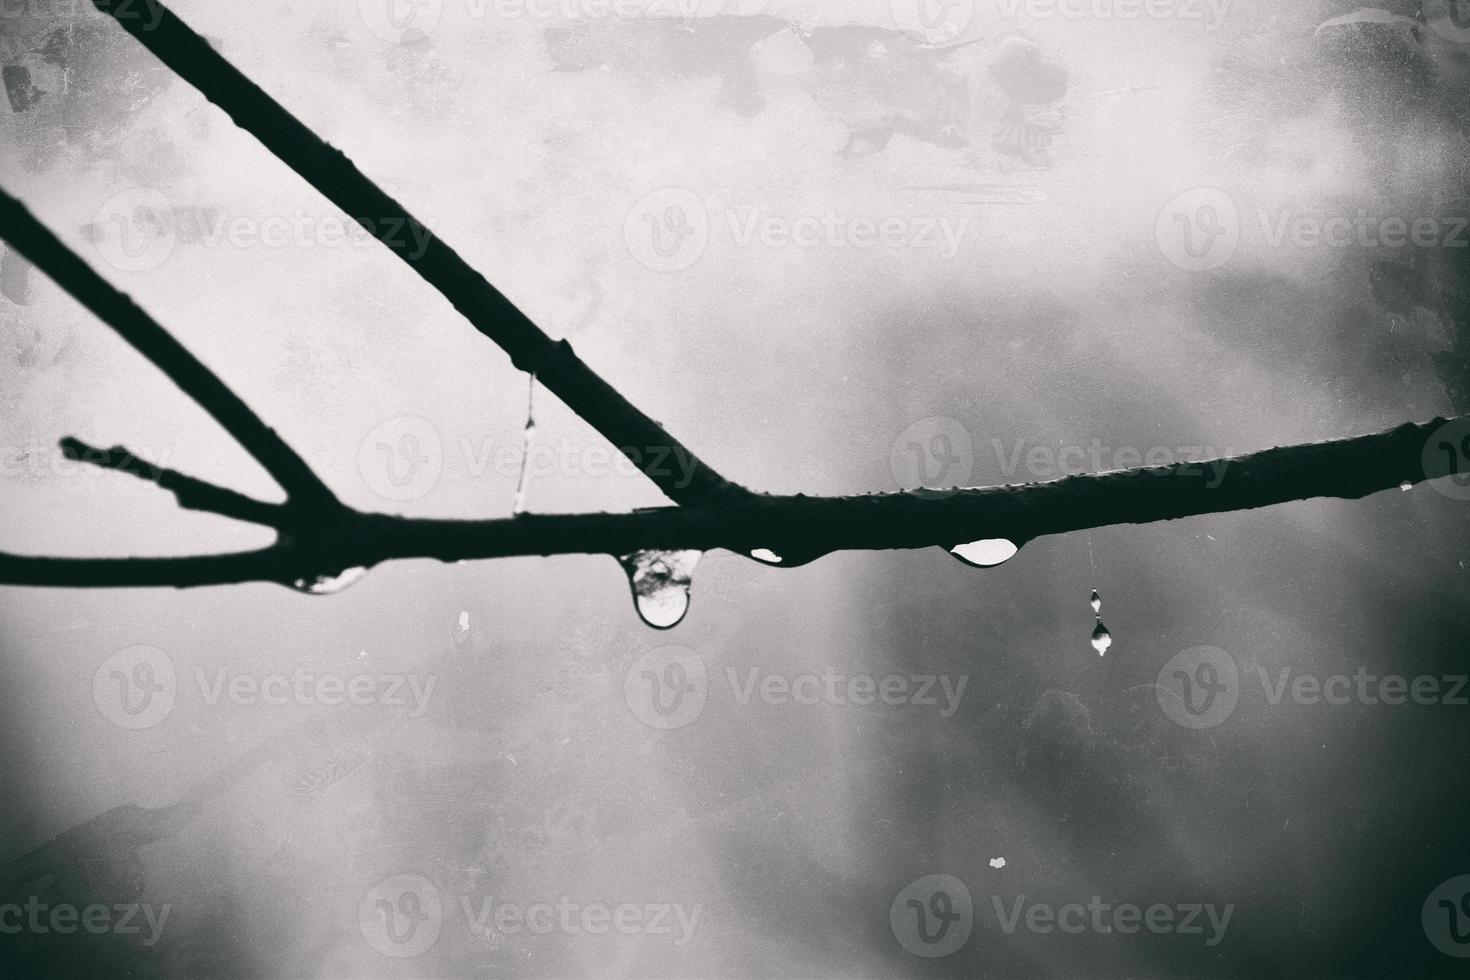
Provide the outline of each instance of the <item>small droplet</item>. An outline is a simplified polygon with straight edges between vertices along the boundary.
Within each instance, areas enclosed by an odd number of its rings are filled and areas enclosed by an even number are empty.
[[[765,564],[778,565],[782,564],[783,558],[770,549],[758,548],[750,551],[750,556],[754,559]]]
[[[683,619],[689,608],[693,570],[704,553],[698,550],[644,550],[620,557],[619,561],[627,573],[638,613],[646,624],[657,629],[671,629]]]
[[[309,579],[304,578],[295,580],[291,585],[295,590],[312,595],[333,595],[343,591],[364,577],[367,571],[365,567],[352,567],[334,575],[319,575]]]
[[[1100,613],[1101,603],[1101,599],[1099,593],[1094,589],[1091,594],[1091,598],[1090,602],[1092,610],[1096,613]]]
[[[1400,484],[1399,489],[1404,492],[1407,492],[1413,489],[1414,484],[1410,480],[1405,480]]]
[[[949,552],[960,561],[973,567],[989,568],[998,566],[1008,561],[1018,553],[1019,549],[1011,540],[1003,539],[986,539],[952,547]]]
[[[1091,636],[1091,645],[1099,656],[1105,656],[1113,641],[1110,632],[1099,617],[1096,626]]]

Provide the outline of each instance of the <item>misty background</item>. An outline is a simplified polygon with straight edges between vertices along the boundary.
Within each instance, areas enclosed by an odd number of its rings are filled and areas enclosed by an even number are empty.
[[[967,569],[940,550],[838,554],[786,571],[718,552],[697,567],[689,616],[667,634],[639,622],[621,569],[607,556],[384,566],[331,598],[260,584],[189,591],[0,589],[0,859],[11,894],[173,907],[162,936],[29,937],[59,976],[105,966],[141,976],[1239,976],[1451,973],[1419,922],[1426,895],[1470,867],[1464,824],[1470,707],[1268,703],[1256,674],[1466,674],[1468,505],[1424,484],[1413,490],[1042,539],[996,570]],[[983,1],[940,51],[920,47],[880,1],[701,5],[695,17],[537,19],[452,0],[397,24],[373,0],[226,5],[180,0],[171,8],[302,121],[346,153],[554,336],[725,475],[761,491],[828,495],[900,489],[910,440],[946,433],[942,484],[1046,480],[1024,453],[1094,445],[1212,456],[1353,435],[1469,410],[1465,247],[1301,247],[1271,231],[1296,214],[1430,217],[1447,237],[1467,209],[1469,43],[1384,17],[1327,26],[1355,3],[1235,1],[1211,18],[1032,16]],[[4,16],[3,186],[222,376],[351,506],[429,516],[509,516],[518,479],[527,379],[376,242],[322,243],[332,206],[90,5],[35,3]],[[73,555],[177,554],[263,545],[265,531],[181,510],[156,486],[62,462],[55,440],[70,434],[273,500],[280,492],[193,403],[48,280],[8,251],[0,275],[0,551]],[[526,506],[538,512],[618,511],[662,502],[642,476],[595,464],[601,438],[545,391],[537,391],[535,443],[563,454],[532,473]],[[1002,931],[989,899],[1234,904],[1226,938]],[[677,903],[703,912],[690,942],[650,934],[475,934],[455,906],[489,896],[509,902]],[[969,677],[958,708],[739,703],[727,678],[765,672]],[[425,706],[208,703],[195,677],[296,671],[438,678]],[[932,960],[909,955],[888,926],[893,896],[930,873],[959,877],[974,895],[975,931],[959,953]],[[1168,719],[1152,686],[1173,656],[1204,644],[1225,650],[1241,668],[1240,703],[1224,724],[1196,731]],[[447,905],[437,942],[420,956],[392,959],[365,938],[358,907],[377,882],[402,873],[430,879]],[[667,731],[640,722],[624,693],[631,666],[669,644],[692,650],[708,667],[708,699],[697,720]],[[780,244],[740,234],[750,216],[822,219],[826,214],[963,230],[957,249]],[[138,645],[164,651],[178,676],[173,710],[149,728],[122,729],[99,707],[93,677],[109,656]],[[1203,187],[1238,209],[1239,245],[1222,265],[1193,272],[1166,234],[1171,201]],[[703,243],[662,257],[638,229],[676,231],[668,201],[702,204]],[[1088,647],[1095,587],[1115,642],[1105,659]],[[433,457],[438,475],[398,484],[380,467]],[[303,230],[260,241],[264,221],[300,217]]]

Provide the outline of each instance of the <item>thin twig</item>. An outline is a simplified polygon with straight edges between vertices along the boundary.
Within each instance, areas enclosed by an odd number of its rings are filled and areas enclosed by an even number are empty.
[[[113,17],[130,34],[347,215],[358,222],[444,296],[480,332],[504,349],[518,369],[529,373],[618,448],[673,501],[683,504],[711,503],[746,496],[750,492],[722,477],[582,362],[565,340],[555,342],[458,254],[367,177],[343,153],[321,139],[225,59],[209,43],[156,0],[141,5],[135,0],[92,0],[98,10]]]
[[[338,506],[334,496],[303,460],[220,379],[125,294],[109,284],[35,218],[23,204],[0,189],[0,236],[149,360],[207,412],[262,465],[287,493],[290,504],[302,512]]]
[[[211,513],[281,530],[291,526],[287,508],[283,505],[265,502],[141,459],[121,445],[106,449],[94,447],[69,436],[60,442],[63,455],[68,459],[129,474],[145,481],[153,483],[174,494],[180,506],[186,509]]]

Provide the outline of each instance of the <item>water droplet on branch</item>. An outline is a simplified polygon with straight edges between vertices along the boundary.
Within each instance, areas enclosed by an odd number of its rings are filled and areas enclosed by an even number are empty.
[[[779,565],[783,563],[782,557],[770,549],[758,548],[750,551],[750,556],[757,561],[767,564],[774,565]]]
[[[1414,485],[1412,481],[1406,480],[1400,484],[1399,489],[1404,492],[1412,491]]]
[[[697,550],[644,550],[620,557],[619,561],[628,575],[636,609],[645,624],[657,629],[671,629],[683,619],[689,607],[693,571],[704,552]]]
[[[989,568],[998,566],[1008,561],[1018,553],[1019,547],[1010,540],[1003,539],[986,539],[956,546],[949,549],[951,554],[963,563],[972,567]]]
[[[1090,604],[1094,613],[1100,613],[1101,603],[1101,599],[1099,594],[1096,590],[1092,590]]]
[[[343,591],[360,580],[366,575],[367,569],[363,567],[352,567],[334,575],[318,575],[309,579],[305,578],[295,580],[291,587],[296,590],[310,595],[333,595]]]
[[[1098,618],[1096,626],[1091,636],[1091,645],[1099,656],[1105,656],[1113,641],[1111,635],[1101,618]]]

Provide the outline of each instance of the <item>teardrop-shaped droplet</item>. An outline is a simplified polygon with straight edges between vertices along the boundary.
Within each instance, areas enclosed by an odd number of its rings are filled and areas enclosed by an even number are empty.
[[[1092,610],[1096,613],[1100,613],[1101,603],[1101,599],[1099,593],[1094,589],[1091,594],[1091,598],[1090,602]]]
[[[363,578],[368,570],[363,567],[352,567],[334,575],[318,575],[309,579],[305,578],[295,580],[291,585],[295,590],[312,595],[333,595],[343,591]]]
[[[783,564],[783,558],[770,549],[762,548],[757,548],[750,551],[750,556],[757,561],[767,564],[774,565],[779,565]]]
[[[986,539],[955,546],[949,549],[951,554],[962,562],[973,567],[988,568],[995,567],[1005,563],[1018,553],[1019,547],[1010,540],[1002,539]]]
[[[704,552],[697,550],[646,550],[619,557],[620,562],[628,575],[637,611],[646,624],[657,629],[671,629],[683,619],[689,607],[693,571]]]
[[[1098,618],[1096,626],[1091,636],[1091,645],[1099,656],[1105,656],[1113,641],[1111,635],[1101,618]]]

